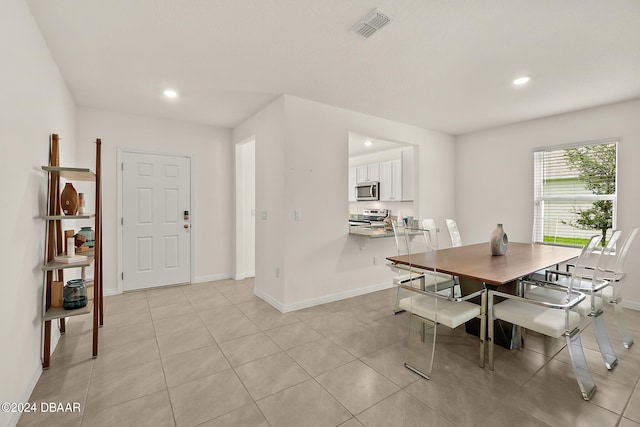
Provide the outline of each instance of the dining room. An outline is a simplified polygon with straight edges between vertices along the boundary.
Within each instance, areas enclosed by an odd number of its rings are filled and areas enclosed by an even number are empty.
[[[605,241],[621,229],[620,245],[639,222],[640,92],[637,19],[640,9],[634,0],[579,2],[473,2],[355,1],[137,2],[75,2],[40,0],[7,0],[2,7],[0,48],[7,58],[0,70],[3,166],[9,208],[2,211],[6,284],[0,304],[0,401],[16,404],[0,414],[0,425],[240,425],[386,426],[391,425],[640,425],[640,350],[627,339],[640,333],[639,243],[630,246],[622,297],[593,316],[564,313],[572,329],[561,327],[571,337],[548,337],[528,324],[501,330],[513,349],[498,344],[489,316],[508,322],[505,286],[529,279],[528,274],[570,259],[564,255],[530,266],[505,279],[466,272],[481,287],[459,296],[488,300],[469,309],[477,334],[452,318],[438,330],[429,373],[406,368],[407,346],[415,336],[422,346],[424,322],[399,307],[398,288],[407,285],[387,264],[399,251],[391,230],[385,238],[353,236],[346,225],[350,208],[380,201],[348,201],[349,135],[358,134],[401,144],[412,156],[367,160],[373,162],[412,161],[412,182],[399,186],[412,200],[387,201],[392,212],[435,221],[441,251],[482,245],[482,257],[508,264],[519,247],[565,248],[558,239],[569,239],[575,255],[602,229],[583,230],[569,237],[558,233],[595,201],[611,207]],[[54,326],[50,369],[43,371],[43,312],[47,302],[42,270],[47,180],[40,167],[47,164],[50,134],[63,134],[60,154],[64,165],[79,166],[94,158],[92,141],[102,137],[104,181],[104,316],[97,359],[91,354],[90,321],[81,315],[69,319],[64,330]],[[118,193],[124,175],[121,151],[189,156],[192,160],[192,205],[171,215],[190,223],[179,231],[193,234],[188,282],[124,293],[122,196]],[[563,208],[569,219],[544,210],[562,197],[541,192],[539,156],[549,150],[615,144],[615,192],[579,194],[580,203]],[[237,147],[252,140],[254,196],[239,204]],[[373,10],[387,10],[388,25],[369,38],[353,32],[352,25]],[[248,220],[254,230],[254,268],[240,267],[238,231]],[[502,224],[510,245],[505,255],[492,256],[488,244],[497,224]],[[445,269],[440,261],[426,267],[454,282],[468,281],[461,266]],[[444,220],[455,219],[464,245],[455,248]],[[628,329],[621,333],[615,317],[622,306]],[[557,188],[578,178],[565,176],[556,179]],[[604,326],[612,348],[601,349]],[[585,358],[571,355],[579,347]]]

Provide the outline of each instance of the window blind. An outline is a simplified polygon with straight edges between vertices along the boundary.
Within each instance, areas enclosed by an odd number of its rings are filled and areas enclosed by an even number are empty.
[[[554,244],[581,246],[585,244],[591,235],[606,233],[605,242],[615,226],[616,210],[616,191],[617,141],[605,141],[598,143],[592,143],[562,148],[539,149],[534,152],[534,218],[533,241]]]

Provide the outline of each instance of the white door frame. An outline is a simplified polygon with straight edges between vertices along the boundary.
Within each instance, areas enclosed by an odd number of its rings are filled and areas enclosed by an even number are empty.
[[[234,280],[242,280],[246,278],[247,268],[245,264],[245,253],[247,249],[245,246],[245,238],[247,234],[244,224],[244,216],[246,213],[246,207],[244,204],[244,186],[245,188],[244,175],[243,146],[248,143],[253,142],[255,147],[256,136],[253,135],[243,140],[235,143],[235,213],[235,240],[236,244],[234,272],[233,276]],[[253,274],[255,277],[255,258],[254,260]],[[254,241],[255,239],[255,230],[254,232]],[[254,245],[254,253],[255,251],[255,243]]]
[[[190,216],[190,225],[191,229],[190,236],[190,256],[189,283],[192,283],[195,276],[195,266],[194,262],[195,256],[195,245],[194,247],[195,236],[193,229],[197,229],[196,219],[197,215],[193,212],[195,188],[194,172],[195,166],[192,160],[193,154],[160,152],[151,150],[123,148],[117,147],[117,154],[116,171],[117,183],[116,205],[117,207],[116,226],[118,231],[116,235],[117,261],[117,287],[116,285],[117,294],[123,294],[123,252],[122,248],[123,236],[123,228],[121,219],[123,218],[123,171],[122,167],[123,161],[123,157],[125,153],[159,155],[188,158],[190,165],[190,175],[189,179],[190,189],[190,204],[189,208]]]

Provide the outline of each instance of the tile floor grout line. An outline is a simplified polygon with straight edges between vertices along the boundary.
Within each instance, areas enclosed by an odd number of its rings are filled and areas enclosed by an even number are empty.
[[[619,417],[618,422],[616,425],[619,425],[623,419],[626,411],[637,388],[640,383],[640,379],[639,377],[636,381],[631,393],[627,399],[627,401]]]
[[[103,410],[108,409],[140,399],[162,391],[163,390],[158,390],[153,392],[147,393],[137,397],[129,400],[108,405],[100,409]],[[91,386],[94,379],[95,359],[93,359],[91,368],[91,372],[89,382],[87,389],[87,395],[85,399],[85,410],[88,405],[88,391]],[[166,378],[164,375],[164,370],[161,358],[159,353],[159,359],[161,366],[163,369],[163,376],[165,379],[165,389],[169,398],[171,404],[169,389],[166,383]],[[132,365],[134,366],[122,368],[114,370],[115,372],[122,370],[137,366],[138,365]],[[86,409],[82,415],[82,426],[84,423],[84,418],[86,413]],[[141,363],[143,364],[150,363],[156,361],[156,359],[149,361]],[[176,424],[175,420],[175,416],[173,414],[173,409],[171,406],[172,414],[174,421],[174,425]],[[155,334],[155,328],[154,331]]]
[[[363,354],[359,357],[353,354],[340,344],[332,339],[329,334],[336,335],[331,332],[331,329],[327,329],[325,332],[321,332],[313,328],[308,324],[305,321],[319,316],[336,314],[338,316],[352,323],[353,325],[354,321],[347,316],[348,310],[353,310],[358,313],[362,312],[366,313],[370,312],[362,308],[365,305],[362,300],[360,303],[352,305],[348,308],[335,312],[322,307],[325,311],[321,313],[317,312],[307,319],[304,315],[299,318],[295,316],[299,321],[318,334],[319,338],[316,340],[298,345],[286,350],[269,336],[267,332],[280,327],[285,327],[299,322],[296,322],[275,327],[270,329],[264,330],[258,327],[259,331],[254,332],[253,334],[245,335],[226,341],[225,342],[248,337],[260,333],[267,337],[271,343],[276,344],[274,349],[278,349],[294,362],[300,369],[307,374],[309,378],[295,384],[286,387],[276,392],[261,398],[260,401],[268,398],[304,383],[310,379],[314,380],[316,384],[320,385],[321,389],[329,396],[338,403],[338,405],[346,410],[346,413],[351,415],[351,417],[343,422],[349,422],[351,419],[354,424],[360,422],[357,415],[359,415],[384,401],[402,390],[415,398],[422,404],[431,409],[445,420],[445,419],[450,421],[445,415],[438,412],[437,409],[433,408],[427,403],[421,400],[418,395],[426,399],[433,404],[435,402],[422,392],[417,395],[410,394],[407,390],[415,381],[403,387],[395,383],[392,379],[385,375],[373,366],[369,365],[364,359],[379,351],[383,351],[390,348],[395,345],[399,345],[405,338],[396,339],[394,342],[389,341],[394,337],[398,337],[401,335],[394,329],[400,325],[389,321],[390,319],[385,320],[386,318],[392,316],[384,316],[380,318],[362,325],[363,330],[375,333],[376,329],[374,328],[380,328],[380,334],[384,333],[385,337],[379,342],[389,342],[388,344],[370,351],[368,349],[376,346],[374,345],[369,345],[368,339],[370,334],[367,334],[361,338],[365,339],[363,348],[367,349],[366,354]],[[399,389],[379,401],[364,409],[357,414],[351,414],[338,399],[320,384],[316,377],[318,377],[341,367],[356,360],[374,372],[387,380]],[[333,367],[329,370],[320,374],[313,376],[305,369],[300,364],[290,353],[301,346],[310,345],[310,350],[322,348],[317,346],[313,348],[313,344],[318,342],[320,340],[325,340],[333,345],[338,346],[334,348],[343,350],[346,354],[350,354],[354,359],[339,366]],[[528,384],[532,384],[533,379],[535,382],[536,377],[540,378],[541,372],[546,368],[557,361],[566,365],[567,363],[559,359],[560,355],[566,347],[566,343],[562,343],[562,347],[557,350],[553,350],[556,346],[556,342],[550,342],[545,340],[541,342],[544,344],[544,348],[548,348],[552,349],[552,353],[549,357],[543,352],[541,352],[532,348],[531,349],[527,348],[526,350],[535,353],[544,358],[542,365],[533,372],[522,384],[518,384],[514,392],[521,392]],[[229,366],[229,369],[233,369],[235,375],[242,385],[245,391],[251,397],[251,403],[248,403],[242,407],[248,406],[252,403],[257,406],[259,411],[254,413],[257,417],[259,412],[265,423],[271,425],[272,423],[266,418],[265,414],[258,405],[258,401],[255,400],[245,385],[239,377],[239,376],[235,369],[243,365],[232,367],[227,356],[222,350],[221,344],[216,341],[208,327],[207,332],[211,337],[216,346]],[[631,404],[633,395],[636,389],[640,384],[640,377],[635,377],[635,386],[631,388],[630,393],[626,396],[626,402],[620,414],[617,414],[611,410],[598,405],[592,405],[592,410],[603,411],[609,412],[610,416],[616,420],[615,425],[619,425],[624,419],[624,414]],[[160,354],[160,361],[164,379],[164,390],[159,390],[152,393],[148,393],[127,401],[108,406],[107,408],[111,408],[141,399],[158,392],[166,390],[167,395],[169,396],[174,426],[177,424],[173,410],[173,403],[169,391],[165,369],[165,360]],[[87,356],[90,362],[88,384],[84,392],[85,408],[89,401],[89,392],[95,381],[98,370],[94,360]],[[257,323],[243,311],[239,309],[238,305],[252,302],[253,301],[263,301],[257,297],[250,301],[243,300],[236,303],[230,300],[216,288],[217,295],[221,295],[229,303],[229,307],[231,307],[242,312],[243,316],[249,319],[252,324],[257,325]],[[632,349],[628,354],[630,355],[630,359],[624,362],[631,362],[630,364],[624,363],[616,369],[631,367],[629,374],[636,375],[634,368],[637,363],[633,363],[635,359],[635,354]],[[73,357],[82,355],[83,351],[77,352],[69,352],[76,347],[76,341],[70,341],[69,343],[72,347],[66,346],[66,348],[68,355],[63,357],[67,359],[68,357],[70,361]],[[86,425],[92,421],[87,416],[86,410],[76,422],[80,421],[80,425]],[[228,293],[232,291],[229,286],[234,282],[225,281],[224,283],[225,291]],[[155,321],[151,319],[154,335],[157,333]],[[200,322],[204,323],[200,315],[200,311],[196,309],[195,312]],[[219,415],[214,419],[224,416],[240,408],[235,409]],[[65,365],[65,368],[59,371],[62,374],[67,375],[65,371],[71,367]],[[186,298],[185,304],[190,304],[193,309],[194,307],[192,301],[188,298]],[[496,409],[489,414],[485,420],[490,418],[498,410]],[[524,411],[524,413],[542,422],[536,416]],[[147,310],[150,311],[148,298],[145,292],[145,299],[147,299]],[[180,287],[183,296],[187,287]],[[242,283],[242,285],[249,289],[252,289],[248,284]],[[337,335],[342,335],[350,331],[347,329]],[[128,344],[122,344],[110,348],[123,347]],[[258,361],[269,356],[262,356],[254,361]],[[509,355],[509,352],[499,354],[505,357]],[[567,384],[567,393],[569,393],[570,388],[571,384]],[[531,343],[536,344],[538,340],[532,339]],[[226,369],[211,375],[215,375],[228,370]],[[461,355],[466,358],[467,354],[466,351]],[[216,311],[220,307],[215,307],[211,309]],[[381,369],[389,363],[380,365]],[[127,311],[113,314],[118,315],[122,313],[127,313]],[[584,327],[588,330],[590,323]],[[156,345],[158,345],[158,338],[156,335]],[[459,350],[456,346],[452,351]],[[360,404],[369,402],[364,401],[360,401]],[[123,302],[126,304],[127,300],[123,298]],[[622,401],[625,395],[620,395]],[[627,371],[628,370],[623,370],[623,376]],[[630,388],[627,384],[625,390]],[[250,310],[250,305],[245,308]],[[116,308],[115,304],[110,308]],[[376,324],[374,327],[374,322],[381,322]],[[515,405],[509,405],[512,407],[518,407]],[[612,381],[619,382],[613,378]],[[168,415],[165,421],[169,420]],[[533,347],[538,347],[538,345],[533,345]],[[293,392],[288,392],[290,396]],[[102,412],[102,407],[98,412]],[[614,418],[614,414],[619,416]],[[29,422],[26,418],[24,422]],[[46,387],[40,390],[46,390]],[[203,422],[205,424],[210,420]],[[591,351],[597,351],[595,350],[588,349]],[[235,295],[233,299],[237,299]],[[82,334],[80,334],[80,340],[81,338]],[[361,347],[359,344],[357,348]],[[508,360],[504,360],[503,361],[508,362]],[[420,391],[416,389],[415,392]],[[340,323],[338,326],[342,326]],[[192,380],[196,381],[197,379]]]
[[[268,424],[271,426],[271,424],[264,413],[257,403],[253,396],[249,391],[246,385],[242,380],[242,379],[237,372],[235,368],[230,361],[225,353],[219,345],[223,343],[218,343],[215,339],[211,334],[207,326],[207,329],[219,350],[222,355],[232,371],[244,389],[247,394],[252,400],[253,405],[255,405],[258,409]],[[229,411],[214,418],[210,420],[204,421],[206,422],[214,420],[218,418],[234,411],[241,408],[236,408],[236,409]],[[243,312],[236,306],[238,305],[230,301],[233,306],[241,312]],[[264,332],[265,331],[259,331],[270,339]],[[242,337],[238,337],[233,339],[242,338]],[[275,345],[278,346],[277,343],[274,342]],[[248,404],[243,406],[250,406]],[[244,313],[242,314],[246,317]],[[251,363],[250,361],[246,363]],[[237,366],[242,366],[241,364]],[[227,298],[224,295],[222,296]],[[269,356],[264,356],[267,357]],[[255,359],[258,360],[260,359]]]
[[[95,359],[94,358],[91,362],[91,371],[89,375],[89,380],[87,386],[87,390],[86,388],[84,403],[85,407],[83,411],[82,412],[81,421],[80,425],[83,426],[84,424],[84,420],[86,413],[86,409],[88,405],[89,389],[90,389],[93,377],[93,372],[95,363]]]
[[[173,420],[174,426],[177,426],[177,421],[174,410],[168,383],[166,378],[166,374],[165,370],[164,361],[161,354],[157,338],[158,338],[157,333],[155,322],[154,323],[152,319],[152,326],[154,331],[154,335],[156,340],[156,345],[158,350],[158,354],[160,359],[161,368],[163,373],[163,377],[165,385],[171,411],[172,418]]]

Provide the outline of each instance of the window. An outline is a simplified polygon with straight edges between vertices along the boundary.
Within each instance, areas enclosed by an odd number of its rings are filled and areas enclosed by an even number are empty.
[[[610,140],[534,150],[534,220],[533,241],[554,244],[583,246],[593,234],[602,234],[604,246],[616,224],[616,192],[617,141]]]

